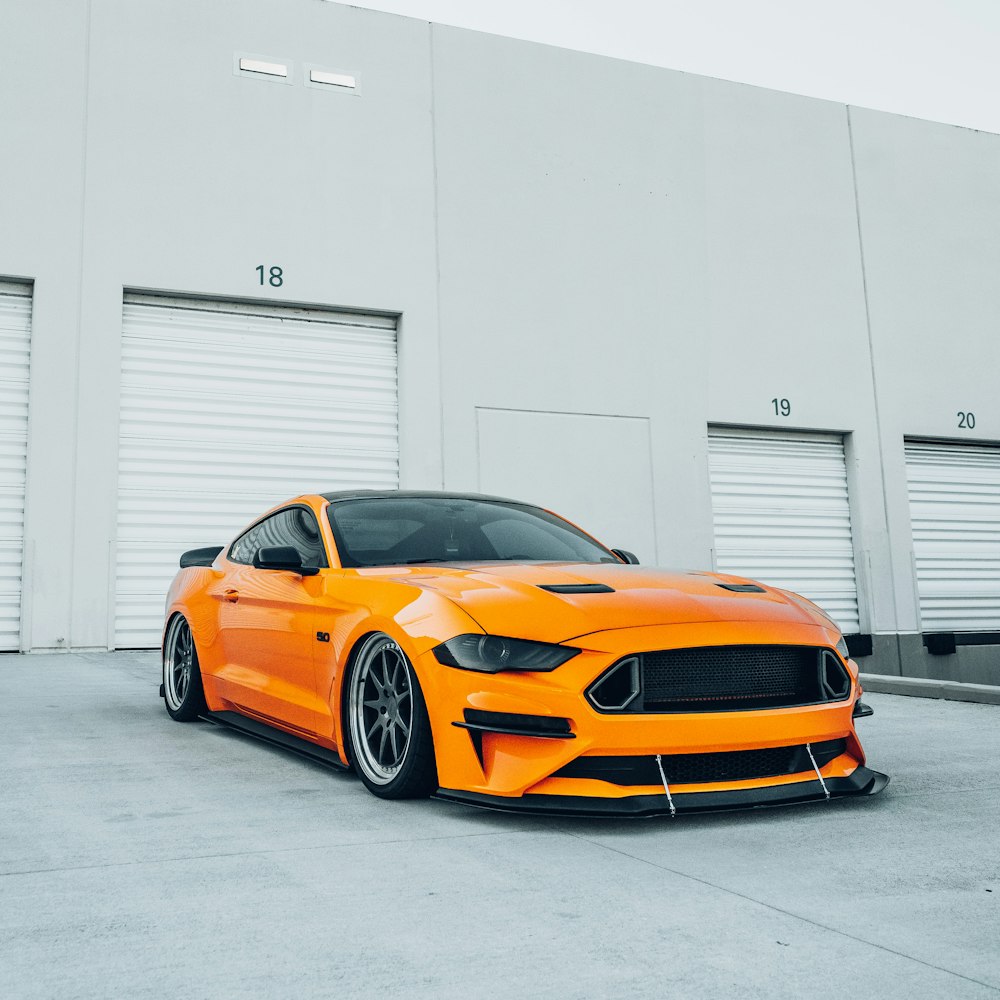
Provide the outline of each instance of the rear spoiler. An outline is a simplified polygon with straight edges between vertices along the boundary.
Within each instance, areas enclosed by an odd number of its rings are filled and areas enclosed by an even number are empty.
[[[182,554],[179,561],[181,568],[196,567],[210,567],[223,548],[223,546],[212,546],[190,550]]]

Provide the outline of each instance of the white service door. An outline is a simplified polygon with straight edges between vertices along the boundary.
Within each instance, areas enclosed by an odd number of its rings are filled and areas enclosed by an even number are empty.
[[[837,622],[846,635],[861,631],[843,438],[836,435],[732,430],[719,428],[709,431],[709,457],[717,570],[745,576],[801,594],[816,603]]]
[[[606,545],[634,551],[642,563],[655,564],[657,555],[654,528],[654,511],[649,424],[645,418],[481,408],[477,410],[480,491],[540,505],[572,521]]]
[[[29,372],[32,290],[30,285],[0,282],[0,651],[14,651],[19,649],[23,554],[23,538],[28,418]]]
[[[923,631],[992,631],[1000,629],[1000,448],[996,447],[950,443],[906,441],[905,450],[915,567],[919,597],[921,624]]]
[[[115,648],[145,648],[159,646],[166,590],[177,569],[179,555],[189,548],[226,543],[255,516],[294,495],[350,488],[395,488],[398,484],[398,425],[396,328],[394,318],[290,307],[125,295],[123,323],[114,642]]]

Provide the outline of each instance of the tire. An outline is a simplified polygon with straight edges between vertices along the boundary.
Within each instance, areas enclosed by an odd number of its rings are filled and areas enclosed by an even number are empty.
[[[366,637],[354,656],[345,682],[344,719],[349,760],[370,792],[384,799],[424,798],[437,791],[438,783],[432,736],[425,704],[416,674],[402,649],[392,638],[382,632]]]
[[[166,710],[173,719],[180,722],[192,721],[207,710],[198,659],[190,627],[185,618],[178,614],[171,621],[168,627],[163,648],[163,693]]]

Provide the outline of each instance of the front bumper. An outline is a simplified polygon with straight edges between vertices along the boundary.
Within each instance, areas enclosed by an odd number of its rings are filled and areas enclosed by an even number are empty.
[[[818,779],[719,791],[673,793],[673,810],[665,793],[606,798],[573,795],[529,794],[514,798],[443,788],[438,790],[436,797],[453,802],[503,811],[540,815],[588,818],[648,818],[672,814],[709,812],[788,805],[851,796],[876,795],[889,783],[889,777],[860,764],[849,776],[825,779],[825,789]]]
[[[676,811],[731,809],[825,798],[823,782],[831,796],[871,794],[881,790],[888,779],[865,768],[865,755],[856,735],[852,713],[859,694],[856,666],[850,663],[850,695],[836,702],[753,710],[637,714],[598,712],[585,696],[587,688],[616,659],[636,651],[730,644],[834,645],[836,637],[815,626],[715,622],[705,625],[625,628],[576,639],[583,652],[553,672],[484,674],[441,666],[430,652],[416,662],[433,732],[441,797],[494,808],[568,815],[655,815],[670,809],[659,775],[641,763],[662,754]],[[797,751],[787,769],[709,772],[693,775],[673,767],[672,755],[765,755],[777,747]],[[839,742],[838,755],[804,759],[806,747],[830,746]],[[633,775],[600,774],[600,767],[608,759]]]

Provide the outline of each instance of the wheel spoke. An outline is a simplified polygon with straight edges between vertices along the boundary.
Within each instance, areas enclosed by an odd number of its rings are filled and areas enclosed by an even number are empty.
[[[415,730],[413,699],[414,678],[408,661],[402,650],[385,635],[378,635],[364,650],[356,666],[349,704],[351,734],[358,764],[366,780],[382,786],[390,785],[398,780],[400,768],[408,761],[409,744]]]

